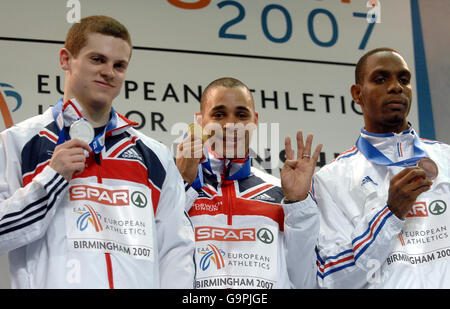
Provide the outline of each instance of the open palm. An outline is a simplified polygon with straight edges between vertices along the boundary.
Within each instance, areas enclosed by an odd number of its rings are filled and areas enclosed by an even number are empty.
[[[297,156],[295,157],[292,147],[290,137],[285,137],[285,142],[286,160],[280,175],[283,192],[286,199],[292,201],[299,201],[304,200],[307,196],[320,152],[322,148],[322,144],[319,144],[316,148],[313,155],[311,157],[311,150],[313,138],[312,134],[308,135],[304,145],[302,131],[298,131],[296,136],[297,142]]]

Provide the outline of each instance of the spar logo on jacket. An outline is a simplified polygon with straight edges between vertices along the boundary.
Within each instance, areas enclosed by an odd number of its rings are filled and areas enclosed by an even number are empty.
[[[260,267],[264,269],[268,269],[271,258],[263,254],[264,250],[253,250],[255,246],[264,249],[264,247],[271,244],[274,240],[273,232],[269,229],[264,227],[258,228],[230,228],[205,226],[195,228],[195,234],[197,245],[197,251],[200,255],[200,259],[199,266],[202,271],[206,271],[212,267],[216,270],[224,269],[227,265],[231,266],[250,267]],[[233,242],[233,246],[226,245]],[[206,246],[201,242],[207,242]],[[265,260],[265,264],[260,262]],[[242,245],[235,246],[239,243]],[[226,251],[223,247],[227,247]]]

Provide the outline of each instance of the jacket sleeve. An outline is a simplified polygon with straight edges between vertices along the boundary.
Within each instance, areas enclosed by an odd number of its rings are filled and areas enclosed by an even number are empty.
[[[160,285],[161,288],[179,288],[190,289],[194,287],[195,270],[194,255],[194,234],[192,224],[185,210],[185,194],[183,181],[173,161],[169,159],[166,177],[163,184],[159,202],[155,218],[156,224],[156,230],[158,241],[158,246]],[[171,158],[169,152],[166,157]]]
[[[319,231],[319,219],[317,207],[312,198],[308,194],[308,198],[300,202],[288,204],[282,202],[282,206],[285,214],[284,233],[285,237],[286,261],[290,281],[293,288],[314,288],[317,286],[316,279],[316,263],[315,248],[317,244]]]
[[[397,236],[401,231],[404,221],[397,218],[390,210],[383,199],[372,199],[368,206],[370,198],[358,205],[360,209],[369,210],[357,216],[352,216],[345,208],[342,196],[348,194],[344,189],[338,194],[337,191],[333,194],[329,192],[325,181],[321,180],[316,174],[313,186],[320,216],[320,230],[319,243],[317,249],[317,275],[318,285],[323,288],[363,288],[371,279],[374,274],[384,262],[392,250]],[[347,197],[348,203],[355,203],[349,194]],[[340,202],[336,202],[338,196]]]
[[[195,201],[198,197],[199,195],[197,191],[189,184],[186,182],[184,182],[185,190],[186,201],[185,202],[185,209],[188,214],[189,212]]]
[[[28,244],[42,237],[45,233],[54,215],[56,210],[68,188],[68,183],[65,179],[49,166],[47,166],[38,174],[33,179],[30,183],[23,187],[22,180],[20,158],[20,152],[13,147],[18,143],[4,131],[0,136],[0,247],[0,255],[4,254],[10,251]]]

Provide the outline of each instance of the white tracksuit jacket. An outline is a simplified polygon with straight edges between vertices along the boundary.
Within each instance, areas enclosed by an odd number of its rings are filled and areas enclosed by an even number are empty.
[[[45,113],[22,122],[0,133],[0,254],[9,253],[12,288],[192,288],[195,272],[193,260],[194,242],[192,226],[184,210],[185,198],[183,184],[170,152],[166,147],[132,128],[133,123],[113,111],[104,142],[105,146],[99,155],[90,154],[84,171],[68,182],[48,165],[63,125],[68,126],[78,118],[76,110],[81,108],[77,103],[63,105],[61,99],[55,107],[48,109]]]
[[[310,196],[302,202],[287,204],[282,203],[283,197],[279,179],[253,168],[248,176],[234,180],[224,180],[222,176],[225,169],[232,171],[231,176],[240,164],[235,161],[218,159],[210,154],[211,171],[203,167],[204,185],[200,190],[187,185],[187,209],[195,228],[196,246],[195,258],[197,265],[196,288],[226,288],[251,289],[312,288],[316,287],[315,247],[317,243],[319,223],[317,206]]]
[[[440,142],[418,139],[420,148],[438,165],[439,173],[430,190],[419,195],[412,209],[404,220],[398,219],[386,206],[390,179],[404,168],[393,166],[389,167],[372,163],[355,147],[337,157],[333,162],[323,167],[315,176],[313,184],[313,191],[318,204],[321,220],[321,229],[317,253],[319,286],[326,288],[450,288],[450,147]],[[393,162],[399,162],[414,156],[413,148],[415,131],[411,128],[399,134],[373,134],[362,130],[361,135]]]

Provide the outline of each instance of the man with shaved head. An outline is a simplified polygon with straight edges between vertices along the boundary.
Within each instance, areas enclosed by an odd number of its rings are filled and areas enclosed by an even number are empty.
[[[311,155],[312,135],[308,136],[304,144],[301,130],[297,135],[297,157],[292,149],[290,138],[286,138],[286,162],[281,172],[281,187],[279,180],[250,166],[249,145],[251,135],[258,123],[259,117],[256,111],[252,95],[247,86],[237,79],[227,77],[215,80],[206,87],[201,99],[201,112],[196,113],[196,121],[202,128],[192,131],[178,147],[177,164],[186,185],[187,209],[195,228],[197,273],[196,278],[196,288],[311,288],[316,285],[315,248],[318,230],[318,217],[316,205],[309,194],[311,180],[320,151],[320,144]]]
[[[355,74],[355,83],[351,88],[352,99],[362,107],[364,126],[354,147],[340,155],[331,163],[323,167],[314,177],[313,188],[321,216],[321,229],[317,253],[319,286],[330,288],[450,288],[450,282],[450,241],[449,232],[450,212],[445,210],[450,201],[450,147],[445,144],[420,138],[407,119],[412,101],[411,71],[400,53],[390,48],[378,48],[368,52],[357,63]]]

